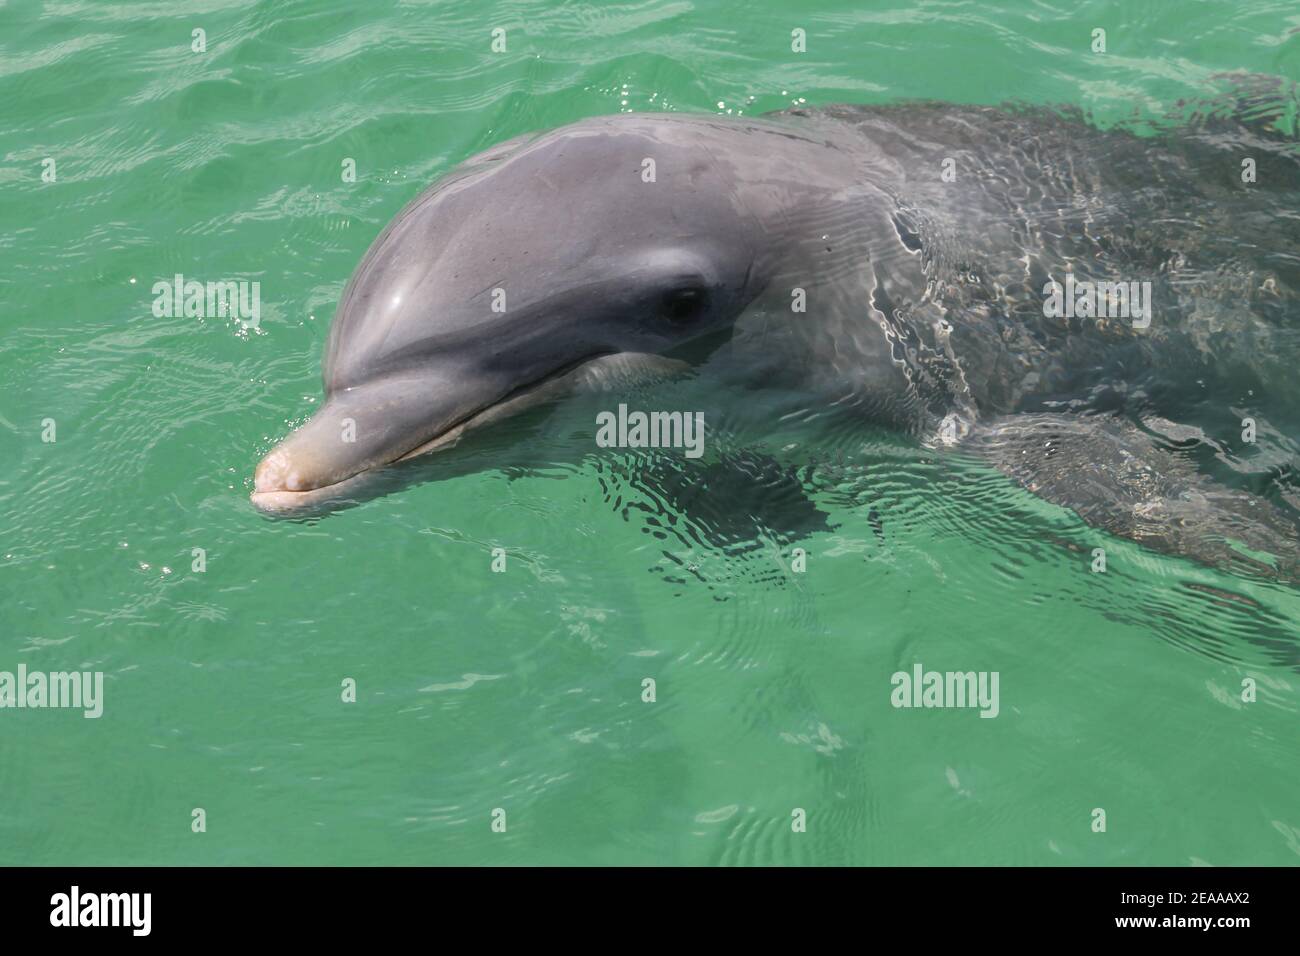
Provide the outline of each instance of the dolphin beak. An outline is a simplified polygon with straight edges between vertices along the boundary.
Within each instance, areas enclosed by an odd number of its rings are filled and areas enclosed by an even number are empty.
[[[265,512],[280,513],[299,510],[347,494],[363,475],[408,456],[413,451],[451,442],[460,434],[459,425],[486,404],[491,404],[505,387],[481,381],[476,388],[455,388],[451,383],[424,376],[392,376],[333,393],[312,418],[272,449],[256,467],[251,502]]]
[[[505,378],[475,376],[471,379],[419,373],[388,377],[333,393],[311,419],[273,448],[256,467],[251,502],[264,513],[282,515],[309,511],[350,499],[387,465],[452,446],[467,432],[576,391],[608,392],[684,373],[688,366],[682,361],[639,352],[593,356],[533,384],[514,388]]]

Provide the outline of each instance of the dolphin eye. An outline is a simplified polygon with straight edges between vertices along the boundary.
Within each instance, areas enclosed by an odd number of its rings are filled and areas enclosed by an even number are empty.
[[[705,311],[708,300],[707,292],[703,289],[692,287],[683,287],[671,291],[665,294],[662,301],[661,310],[665,320],[674,325],[686,325],[698,319]]]

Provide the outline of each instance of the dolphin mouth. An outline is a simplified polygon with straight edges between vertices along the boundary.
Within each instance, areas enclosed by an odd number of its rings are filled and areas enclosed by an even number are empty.
[[[330,481],[304,481],[299,474],[292,450],[287,448],[298,433],[291,434],[268,453],[257,466],[250,501],[260,512],[275,515],[305,511],[348,498],[378,473],[390,466],[452,447],[468,433],[569,392],[578,384],[584,370],[610,356],[606,351],[590,355],[564,366],[533,382],[517,387],[499,399],[461,415],[413,445],[395,445],[400,451],[388,450],[372,461],[360,456],[356,467]],[[300,431],[316,422],[314,416]],[[309,482],[310,487],[294,487]]]

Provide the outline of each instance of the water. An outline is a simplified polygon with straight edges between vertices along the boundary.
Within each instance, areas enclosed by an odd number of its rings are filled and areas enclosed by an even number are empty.
[[[791,5],[786,13],[737,2],[533,3],[68,3],[0,9],[0,365],[1,669],[103,670],[104,717],[54,710],[0,711],[0,864],[578,863],[1293,864],[1300,853],[1294,652],[1300,608],[1295,592],[1157,555],[1105,537],[984,470],[936,460],[884,435],[835,436],[832,466],[777,473],[742,446],[716,467],[592,455],[517,466],[514,439],[545,458],[547,432],[510,425],[482,446],[480,464],[312,523],[270,522],[247,504],[253,463],[320,401],[319,357],[338,294],[371,239],[420,188],[472,152],[522,132],[622,109],[755,113],[788,106],[925,97],[960,102],[1074,103],[1103,123],[1163,113],[1222,69],[1297,76],[1300,17],[1293,4],[851,2]],[[918,662],[936,670],[998,670],[1002,713],[990,721],[969,710],[894,710],[889,676]],[[262,324],[153,316],[151,286],[173,276],[261,281]],[[772,428],[768,451],[809,437],[788,421]],[[1108,574],[1087,572],[1089,549],[1107,547]],[[788,53],[793,28],[808,30],[808,53]],[[1089,52],[1093,27],[1107,29],[1107,55]],[[790,572],[792,547],[809,552],[807,573]],[[507,53],[490,52],[492,28],[506,28]],[[492,548],[507,549],[507,572],[491,573]],[[793,809],[807,811],[807,833],[791,832]],[[208,52],[191,52],[193,29],[205,29]],[[1106,833],[1092,833],[1093,808],[1107,811]],[[341,182],[343,159],[356,160],[357,182]],[[1258,682],[1257,702],[1240,700],[1246,677]],[[191,832],[193,809],[206,811],[206,833]],[[657,681],[655,703],[641,701],[644,678]],[[359,700],[340,701],[349,677]]]

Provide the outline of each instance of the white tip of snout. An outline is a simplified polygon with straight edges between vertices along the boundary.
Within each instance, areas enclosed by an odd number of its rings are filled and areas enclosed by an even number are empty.
[[[289,456],[277,448],[267,455],[258,466],[255,472],[254,481],[256,493],[265,493],[281,491],[303,491],[303,482],[300,474],[293,468]]]

